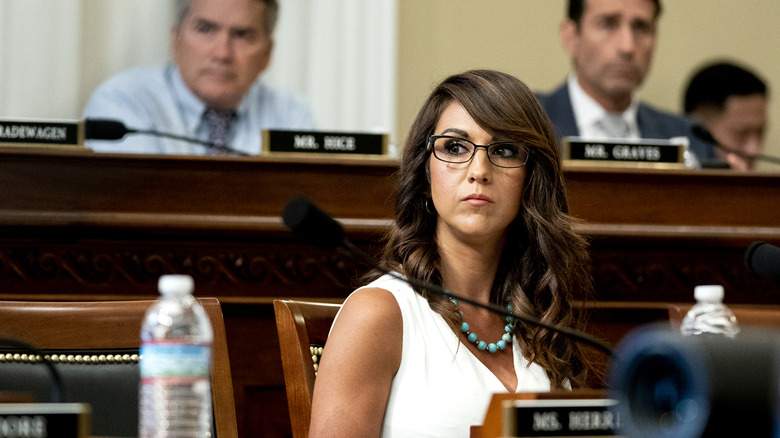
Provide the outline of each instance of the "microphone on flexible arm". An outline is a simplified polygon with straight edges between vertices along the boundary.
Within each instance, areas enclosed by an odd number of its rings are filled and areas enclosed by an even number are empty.
[[[745,264],[751,271],[771,278],[776,281],[780,281],[780,248],[762,241],[754,241],[748,248],[745,253]]]
[[[345,237],[343,228],[339,222],[313,204],[306,197],[298,197],[290,201],[286,206],[283,213],[283,219],[285,226],[301,237],[313,244],[324,249],[336,250],[356,260],[404,282],[416,288],[428,290],[446,298],[452,298],[485,309],[503,316],[509,316],[531,325],[542,327],[563,335],[578,342],[594,347],[611,356],[613,352],[613,347],[607,343],[587,333],[567,327],[558,326],[546,323],[532,316],[516,314],[502,307],[489,303],[482,303],[456,294],[439,286],[411,277],[405,277],[395,272],[384,268],[372,258],[354,245]]]
[[[128,134],[145,134],[154,136],[174,139],[202,145],[206,147],[226,154],[243,155],[251,155],[247,153],[230,147],[225,145],[184,136],[152,130],[145,130],[129,128],[120,121],[108,119],[85,119],[84,123],[85,127],[85,139],[100,140],[119,140]]]
[[[694,135],[701,140],[725,152],[734,154],[745,159],[752,159],[769,162],[776,164],[780,164],[780,158],[764,154],[755,154],[747,153],[743,151],[726,146],[717,141],[709,130],[701,125],[695,123],[691,125],[691,129]]]

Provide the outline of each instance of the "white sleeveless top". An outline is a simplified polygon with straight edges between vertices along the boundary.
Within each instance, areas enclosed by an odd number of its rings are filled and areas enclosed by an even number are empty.
[[[482,424],[492,394],[508,392],[500,380],[461,343],[458,337],[447,324],[442,316],[432,310],[426,300],[419,295],[405,282],[386,275],[363,287],[386,289],[394,295],[401,311],[403,322],[403,339],[401,363],[392,384],[384,419],[381,437],[388,438],[409,437],[470,437],[470,426]],[[550,381],[543,369],[535,363],[531,364],[523,357],[517,341],[513,338],[514,365],[518,383],[517,392],[541,392],[550,391]]]

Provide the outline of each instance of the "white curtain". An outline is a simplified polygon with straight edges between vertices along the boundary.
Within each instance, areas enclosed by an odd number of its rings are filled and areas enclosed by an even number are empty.
[[[169,32],[174,20],[173,2],[158,0],[1,0],[0,5],[0,118],[19,118],[78,119],[92,90],[107,77],[132,66],[159,63],[169,60]],[[320,129],[337,130],[394,132],[395,125],[396,0],[280,0],[280,19],[276,33],[276,45],[271,67],[263,77],[271,85],[290,89],[306,96],[312,105]]]
[[[160,62],[168,57],[168,30],[172,21],[172,3],[158,0],[129,0],[125,1],[87,0],[1,0],[0,9],[0,116],[6,118],[34,118],[77,119],[92,90],[106,77],[123,69],[138,64]]]
[[[320,128],[345,130],[373,130],[390,133],[394,128],[395,101],[396,21],[396,0],[282,0],[273,62],[265,77],[272,83],[301,92],[310,97]]]
[[[4,1],[0,3],[0,98],[3,117],[38,117],[42,118],[64,116],[72,117],[76,113],[79,83],[79,72],[75,59],[80,51],[78,34],[80,1],[74,0],[63,0],[54,2],[42,0]]]

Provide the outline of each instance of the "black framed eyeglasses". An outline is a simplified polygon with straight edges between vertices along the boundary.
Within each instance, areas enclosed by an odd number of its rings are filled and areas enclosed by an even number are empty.
[[[487,145],[478,145],[464,138],[445,135],[434,135],[429,137],[428,142],[428,148],[438,160],[450,163],[465,163],[470,161],[475,154],[478,148],[485,148],[487,153],[488,160],[495,166],[505,168],[516,168],[525,166],[529,157],[529,152],[527,146],[518,142],[498,142]]]

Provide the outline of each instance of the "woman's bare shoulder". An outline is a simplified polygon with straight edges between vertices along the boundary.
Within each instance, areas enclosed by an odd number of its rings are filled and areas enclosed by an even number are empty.
[[[366,329],[370,328],[379,329],[399,329],[402,323],[400,308],[393,294],[385,289],[371,287],[360,289],[352,293],[343,306],[337,320],[339,325],[357,325]]]

